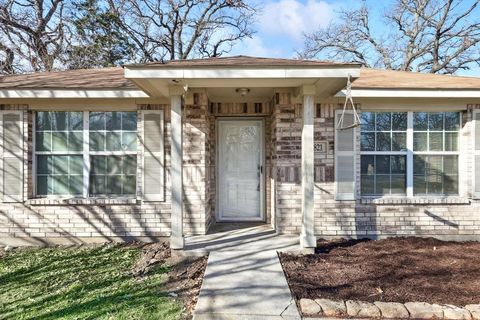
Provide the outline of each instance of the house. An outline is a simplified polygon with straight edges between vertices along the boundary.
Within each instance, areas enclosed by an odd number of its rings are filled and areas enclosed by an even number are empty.
[[[480,78],[474,78],[367,69],[357,64],[238,56],[128,65],[122,68],[64,71],[0,77],[0,243],[13,245],[138,239],[146,242],[170,236],[172,248],[183,248],[185,235],[204,235],[214,223],[232,221],[255,221],[269,224],[280,233],[299,234],[303,248],[313,248],[318,237],[349,237],[432,236],[444,239],[480,240],[480,134]],[[346,82],[350,76],[353,81],[353,96],[362,120],[361,126],[338,131],[336,124],[342,113]],[[345,124],[353,124],[354,115],[350,107],[344,114]]]

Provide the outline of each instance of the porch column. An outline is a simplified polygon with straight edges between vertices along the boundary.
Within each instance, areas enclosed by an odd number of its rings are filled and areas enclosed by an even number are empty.
[[[303,96],[303,120],[301,154],[301,176],[302,198],[302,228],[300,242],[302,249],[310,251],[316,247],[316,239],[314,233],[314,105],[315,87],[311,85],[308,86],[304,85],[301,89],[301,93]]]
[[[172,249],[184,249],[183,219],[183,161],[182,112],[183,102],[182,95],[184,90],[180,87],[170,87],[171,107],[171,193],[172,197],[171,210],[171,234],[170,245]]]

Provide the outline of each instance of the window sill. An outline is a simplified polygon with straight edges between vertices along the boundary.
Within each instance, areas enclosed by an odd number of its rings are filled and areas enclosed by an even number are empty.
[[[135,198],[88,198],[90,199],[82,198],[35,198],[33,199],[28,199],[25,204],[34,206],[53,205],[108,205],[137,205],[140,201]]]
[[[447,196],[449,197],[403,197],[367,198],[363,198],[360,200],[361,204],[391,205],[408,205],[412,204],[425,205],[466,205],[471,203],[470,199],[463,197]]]

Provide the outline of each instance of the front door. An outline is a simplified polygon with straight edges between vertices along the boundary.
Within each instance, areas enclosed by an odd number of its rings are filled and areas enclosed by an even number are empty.
[[[263,220],[263,120],[219,120],[218,125],[218,187],[217,192],[218,198],[218,217],[220,221],[256,221]]]

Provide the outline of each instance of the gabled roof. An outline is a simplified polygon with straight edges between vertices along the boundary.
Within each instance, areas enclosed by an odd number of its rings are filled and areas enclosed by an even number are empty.
[[[45,72],[17,75],[12,75],[0,77],[0,89],[84,89],[91,90],[114,89],[134,89],[138,90],[134,83],[124,77],[124,70],[120,67],[114,67],[110,68],[88,69],[71,70],[52,72]]]
[[[128,67],[166,67],[164,68],[175,67],[246,67],[244,66],[253,67],[303,67],[324,66],[328,67],[353,65],[358,66],[361,64],[355,63],[314,60],[291,59],[279,58],[251,57],[252,56],[237,55],[239,56],[206,58],[198,59],[172,60],[161,62],[153,62],[141,64],[135,64],[125,65]]]
[[[466,77],[450,75],[428,74],[424,73],[401,71],[384,70],[365,68],[361,68],[359,78],[352,83],[352,89],[396,89],[429,90],[480,90],[480,77]]]

